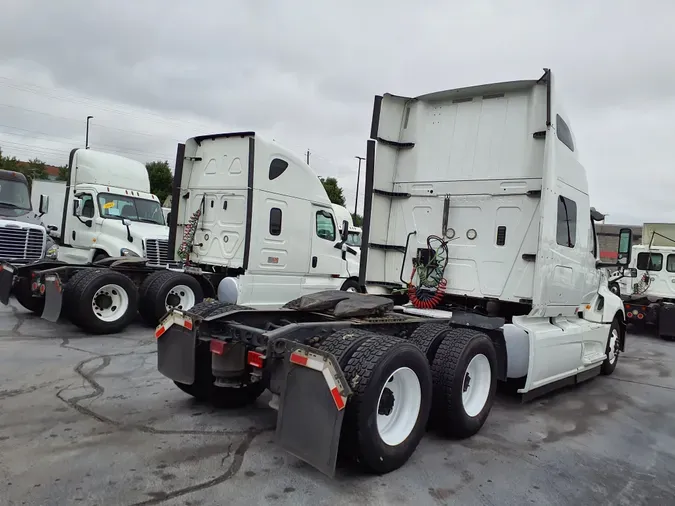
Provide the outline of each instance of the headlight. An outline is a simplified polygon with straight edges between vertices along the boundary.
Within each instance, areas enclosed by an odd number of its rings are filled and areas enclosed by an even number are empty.
[[[58,254],[59,246],[56,244],[52,244],[47,250],[44,258],[56,260],[58,256]]]
[[[120,255],[124,257],[139,257],[139,255],[135,252],[127,248],[122,248],[120,251]]]

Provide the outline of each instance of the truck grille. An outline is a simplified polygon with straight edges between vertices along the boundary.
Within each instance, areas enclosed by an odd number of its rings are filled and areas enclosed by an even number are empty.
[[[45,232],[38,229],[31,229],[8,227],[0,227],[0,259],[27,260],[38,260],[42,257]]]
[[[146,239],[145,243],[146,245],[146,257],[149,264],[164,266],[168,263],[168,240],[164,239]]]

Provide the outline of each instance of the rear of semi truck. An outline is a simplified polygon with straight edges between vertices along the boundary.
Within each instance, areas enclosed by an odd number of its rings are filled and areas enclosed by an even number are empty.
[[[338,452],[373,473],[390,472],[406,462],[423,436],[430,413],[442,434],[466,438],[481,430],[493,404],[497,380],[518,379],[528,394],[562,379],[577,382],[576,372],[612,371],[617,362],[604,352],[610,334],[613,352],[621,347],[620,330],[609,324],[621,303],[603,284],[596,268],[596,244],[584,170],[574,153],[574,142],[552,91],[549,71],[541,79],[486,85],[409,98],[387,95],[376,98],[367,158],[364,233],[361,258],[361,284],[367,287],[369,295],[329,291],[305,295],[276,310],[257,310],[222,302],[205,302],[188,311],[171,311],[157,329],[159,370],[188,394],[233,407],[251,403],[267,388],[273,393],[272,406],[278,408],[277,440],[282,447],[326,473],[333,474]],[[239,167],[258,165],[258,145],[250,135],[248,149],[241,135],[239,161],[231,160],[241,187],[229,189],[251,213],[269,214],[272,198],[281,205],[279,197],[261,192],[257,201],[255,180],[244,190]],[[174,195],[173,202],[194,200],[183,220],[199,209],[222,209],[225,192],[212,206],[205,188],[203,195]],[[418,288],[433,292],[432,306],[411,304],[395,307],[391,297],[397,290],[426,299]],[[285,167],[274,165],[274,154],[263,152],[262,163],[271,182]],[[239,265],[251,267],[254,248],[244,243]],[[223,237],[212,228],[199,232],[197,243],[209,252],[206,234]],[[202,164],[206,160],[198,150],[185,151]],[[504,305],[499,311],[486,311],[488,301]]]

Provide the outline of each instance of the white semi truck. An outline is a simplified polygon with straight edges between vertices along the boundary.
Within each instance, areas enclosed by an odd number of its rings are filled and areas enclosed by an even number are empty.
[[[669,340],[675,339],[675,223],[644,223],[642,230],[642,243],[632,246],[632,259],[628,269],[622,269],[617,273],[615,285],[624,299],[627,318],[628,322],[636,325],[655,324],[660,337]]]
[[[153,326],[172,307],[188,309],[208,296],[250,305],[261,309],[276,308],[301,295],[329,289],[358,291],[358,261],[339,237],[339,225],[322,184],[307,164],[289,151],[250,132],[197,136],[178,146],[169,234],[164,236],[164,216],[158,200],[142,184],[147,184],[147,173],[143,164],[120,166],[117,159],[89,150],[76,150],[71,156],[70,184],[66,187],[60,233],[59,259],[82,259],[80,264],[44,261],[26,267],[5,263],[0,273],[0,301],[7,304],[12,286],[31,286],[21,304],[53,322],[63,313],[83,329],[93,333],[114,333],[126,327],[138,313]]]
[[[491,84],[439,92],[412,98],[387,94],[376,98],[367,153],[365,205],[359,281],[369,294],[327,291],[294,299],[281,310],[258,311],[226,300],[205,302],[187,311],[172,309],[157,328],[158,370],[187,394],[231,407],[252,403],[266,388],[273,392],[272,406],[278,408],[276,436],[280,446],[329,475],[333,473],[338,453],[373,473],[386,473],[403,465],[417,448],[431,416],[432,426],[445,435],[464,438],[477,433],[486,421],[494,401],[497,380],[518,382],[520,393],[527,398],[601,374],[612,374],[625,344],[625,315],[621,299],[609,290],[604,264],[600,262],[594,223],[601,215],[590,208],[586,172],[578,159],[576,142],[549,69],[540,79]],[[631,229],[622,229],[618,265],[626,266],[630,259]],[[349,230],[345,222],[341,235],[345,241]]]
[[[343,206],[337,204],[333,204],[333,208],[339,223],[347,220],[348,226],[348,234],[347,245],[360,257],[361,236],[362,232],[361,228],[354,225],[351,213]]]
[[[48,239],[45,229],[42,223],[42,217],[48,208],[48,200],[45,195],[40,196],[36,195],[37,199],[34,206],[31,202],[28,181],[24,175],[15,171],[0,170],[0,260],[20,264],[30,263],[41,259],[47,256],[55,258],[56,254],[56,249],[52,247],[54,243]]]

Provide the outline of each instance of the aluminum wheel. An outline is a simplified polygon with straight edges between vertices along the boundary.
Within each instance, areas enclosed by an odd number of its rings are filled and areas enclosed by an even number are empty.
[[[189,287],[185,285],[175,285],[168,293],[165,299],[165,306],[167,311],[173,308],[187,310],[192,308],[196,302],[196,297],[194,291]]]
[[[422,395],[420,382],[414,371],[407,367],[402,367],[392,373],[383,387],[379,397],[377,411],[377,430],[383,442],[390,446],[396,446],[406,440],[414,428],[418,419],[422,400]]]
[[[482,354],[477,354],[470,361],[463,378],[462,403],[465,411],[468,416],[473,417],[477,416],[484,408],[489,396],[492,377],[492,372],[488,358]]]
[[[346,289],[346,292],[355,293],[357,293],[357,289],[353,287],[350,287]]]
[[[129,296],[126,291],[120,286],[116,284],[107,284],[97,290],[92,299],[92,308],[94,313],[99,320],[106,322],[115,322],[126,314],[129,307]]]
[[[619,335],[617,329],[612,329],[609,338],[608,355],[609,363],[614,364],[618,358],[619,352],[620,352],[619,347]]]

